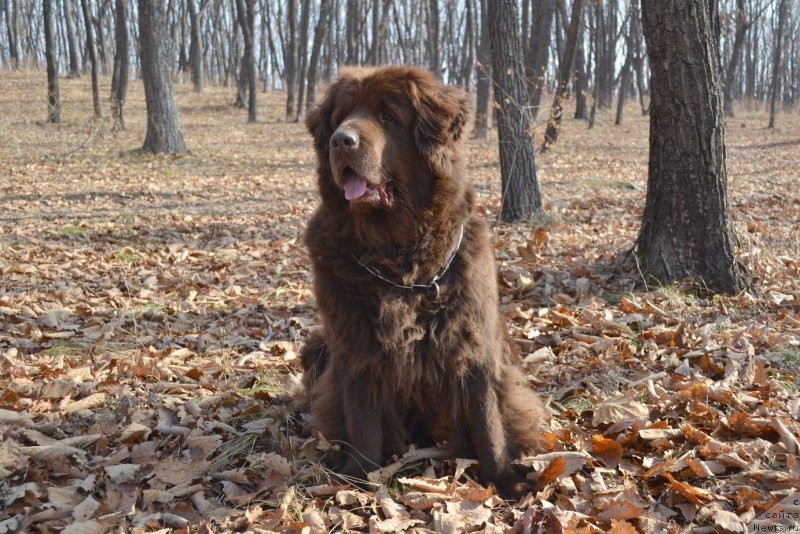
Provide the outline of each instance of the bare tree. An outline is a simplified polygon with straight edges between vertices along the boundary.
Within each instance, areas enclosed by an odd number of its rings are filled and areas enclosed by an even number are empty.
[[[642,0],[642,8],[645,36],[651,59],[650,149],[647,198],[641,228],[634,248],[643,272],[662,282],[693,278],[715,292],[736,293],[748,285],[744,269],[734,256],[734,241],[729,216],[724,136],[717,50],[713,33],[709,0],[685,0],[662,2]]]
[[[58,81],[58,65],[55,46],[55,37],[53,24],[52,5],[52,0],[43,0],[43,11],[46,55],[48,86],[48,122],[53,123],[60,123],[60,107],[61,109]]]
[[[429,54],[428,69],[437,76],[441,78],[441,61],[439,19],[439,8],[437,0],[429,0],[427,7],[427,20],[428,40],[426,48]]]
[[[781,0],[778,9],[778,23],[775,35],[775,42],[774,46],[770,104],[770,114],[768,128],[775,128],[775,123],[776,103],[780,90],[781,80],[783,72],[781,61],[782,43],[782,39],[787,16],[788,4],[787,0]]]
[[[308,64],[308,38],[311,14],[311,4],[310,0],[302,0],[300,26],[300,31],[298,47],[298,72],[297,81],[298,85],[297,106],[294,121],[298,123],[302,114],[306,87],[306,75]]]
[[[491,49],[489,39],[487,6],[488,0],[480,0],[480,31],[479,42],[477,51],[476,72],[477,76],[476,93],[476,101],[475,122],[473,136],[478,139],[482,139],[486,138],[488,127],[488,116],[489,100],[491,80]]]
[[[255,18],[254,9],[254,0],[236,0],[238,22],[241,28],[244,41],[244,53],[242,59],[242,71],[243,77],[247,79],[248,95],[248,123],[253,123],[257,122],[257,82],[255,66],[254,49]]]
[[[86,46],[87,54],[90,60],[91,66],[92,90],[94,113],[94,117],[98,118],[102,117],[102,111],[99,87],[99,68],[94,38],[94,34],[92,22],[91,9],[89,4],[90,0],[81,0],[81,4],[84,18],[86,39]]]
[[[623,118],[624,106],[627,94],[630,88],[630,84],[635,51],[634,40],[634,31],[635,33],[634,21],[639,15],[635,5],[632,2],[628,16],[628,31],[626,41],[626,57],[620,73],[620,80],[618,90],[618,96],[615,120],[615,125],[622,125]]]
[[[549,49],[552,33],[553,21],[555,10],[555,0],[534,0],[534,25],[531,32],[531,41],[525,57],[525,63],[528,81],[528,89],[533,120],[537,116],[541,102],[541,98],[546,82],[546,71]]]
[[[186,151],[175,99],[171,76],[171,59],[167,53],[166,42],[167,38],[166,15],[163,4],[158,0],[138,0],[139,24],[139,41],[141,57],[141,72],[144,85],[147,111],[147,131],[142,150],[148,152],[182,153]]]
[[[13,69],[17,69],[21,62],[19,41],[17,29],[18,9],[18,1],[10,0],[6,0],[5,4],[7,35],[8,35],[10,62]]]
[[[287,0],[287,19],[289,36],[288,39],[288,45],[284,49],[284,63],[287,94],[286,109],[286,121],[294,119],[294,109],[295,93],[297,77],[297,59],[296,16],[297,0]]]
[[[732,117],[734,116],[733,103],[733,91],[737,69],[741,59],[745,42],[745,36],[750,26],[750,22],[747,20],[745,10],[745,0],[737,0],[737,7],[735,17],[735,22],[736,26],[734,40],[730,59],[728,63],[724,78],[723,107],[725,115]]]
[[[112,80],[111,98],[112,102],[112,112],[117,123],[121,129],[125,129],[124,112],[124,104],[126,99],[129,73],[129,41],[127,7],[127,0],[115,0],[115,40],[116,44]]]
[[[68,47],[69,61],[68,78],[75,78],[80,76],[80,71],[77,48],[77,42],[74,15],[72,7],[72,0],[63,0],[63,14],[65,22],[67,43]]]
[[[565,48],[560,67],[558,87],[553,103],[544,138],[541,148],[542,152],[546,152],[556,143],[558,136],[565,103],[568,95],[568,90],[579,32],[582,16],[583,0],[573,0],[572,11]]]
[[[535,166],[534,152],[530,132],[532,120],[527,104],[528,98],[516,6],[514,0],[489,0],[488,7],[489,30],[494,77],[494,99],[497,106],[497,119],[499,134],[499,147],[502,187],[502,204],[500,218],[507,222],[525,220],[542,208]]]
[[[191,77],[194,91],[199,94],[204,91],[203,66],[203,45],[201,29],[202,25],[202,12],[206,3],[201,1],[199,8],[195,4],[195,0],[186,0],[190,21],[190,38],[189,61],[191,72]]]
[[[320,10],[314,33],[314,39],[308,66],[307,77],[307,86],[306,107],[313,103],[316,97],[316,89],[318,73],[318,64],[320,60],[320,51],[331,22],[330,18],[332,1],[330,0],[319,0]]]

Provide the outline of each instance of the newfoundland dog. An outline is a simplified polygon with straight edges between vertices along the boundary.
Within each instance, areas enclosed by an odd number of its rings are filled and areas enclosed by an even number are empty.
[[[446,86],[427,72],[404,66],[344,71],[306,120],[318,157],[318,185],[322,203],[309,222],[305,236],[313,266],[316,301],[324,325],[321,332],[311,336],[301,354],[313,423],[327,439],[343,443],[344,459],[336,470],[346,477],[361,477],[407,449],[409,443],[447,442],[456,457],[477,457],[481,480],[508,489],[519,480],[511,464],[519,456],[536,449],[538,423],[543,411],[538,398],[531,392],[509,346],[505,326],[499,314],[495,262],[485,221],[475,213],[475,192],[466,177],[459,145],[468,115],[468,96],[457,88]]]

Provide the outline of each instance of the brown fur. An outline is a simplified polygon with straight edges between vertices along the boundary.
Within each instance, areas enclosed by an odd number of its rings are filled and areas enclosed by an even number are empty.
[[[346,443],[347,458],[338,472],[359,477],[383,465],[392,455],[404,453],[410,441],[447,440],[457,457],[478,457],[482,481],[507,485],[515,480],[511,461],[536,447],[538,422],[543,412],[538,398],[530,391],[507,342],[506,329],[499,314],[495,263],[485,222],[474,211],[474,189],[466,179],[460,153],[460,139],[467,115],[467,94],[443,85],[430,74],[410,67],[389,67],[380,69],[347,71],[329,88],[321,104],[305,119],[318,153],[318,178],[322,204],[309,222],[305,238],[313,264],[315,292],[325,331],[312,336],[301,353],[313,422],[326,438]],[[463,240],[451,265],[441,279],[438,299],[432,289],[402,289],[371,274],[358,261],[397,284],[427,284],[442,270],[454,249],[463,226]],[[354,176],[367,184],[367,193],[351,202],[344,197],[344,184]],[[339,131],[355,136],[356,146],[344,143]]]

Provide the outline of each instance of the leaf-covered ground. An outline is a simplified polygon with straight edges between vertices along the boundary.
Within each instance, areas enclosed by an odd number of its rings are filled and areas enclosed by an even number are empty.
[[[544,454],[524,460],[534,491],[518,503],[505,503],[475,482],[470,459],[442,460],[437,450],[414,450],[370,478],[383,484],[375,492],[330,485],[317,457],[328,444],[313,433],[291,399],[298,391],[300,341],[316,321],[301,233],[316,203],[311,143],[301,124],[283,122],[283,94],[260,94],[260,124],[245,125],[246,112],[232,107],[233,90],[213,87],[200,97],[178,83],[178,99],[189,155],[156,157],[135,152],[144,137],[144,104],[140,83],[131,84],[126,131],[115,131],[108,120],[92,121],[89,80],[61,80],[63,124],[45,125],[45,75],[3,72],[0,83],[0,532],[226,532],[230,531],[517,532],[613,532],[744,531],[745,525],[800,486],[800,382],[800,125],[796,111],[780,114],[776,131],[766,130],[764,113],[742,109],[727,127],[729,190],[742,257],[758,291],[733,297],[693,297],[684,287],[646,285],[626,254],[635,238],[645,197],[648,122],[632,104],[623,126],[613,127],[611,112],[601,112],[596,130],[568,119],[555,152],[537,160],[547,219],[513,227],[495,222],[500,186],[495,141],[467,142],[468,165],[492,230],[501,282],[503,312],[524,359],[531,384],[546,399],[552,416]]]

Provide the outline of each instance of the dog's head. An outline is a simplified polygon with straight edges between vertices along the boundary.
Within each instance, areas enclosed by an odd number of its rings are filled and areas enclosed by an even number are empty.
[[[322,195],[339,195],[348,201],[354,210],[392,210],[400,203],[410,203],[409,207],[422,208],[429,204],[438,180],[449,177],[458,157],[459,143],[468,114],[467,96],[462,90],[444,85],[428,72],[409,67],[396,66],[374,69],[347,69],[328,89],[321,103],[307,115],[306,124],[314,139],[324,179],[333,183],[321,183]]]

